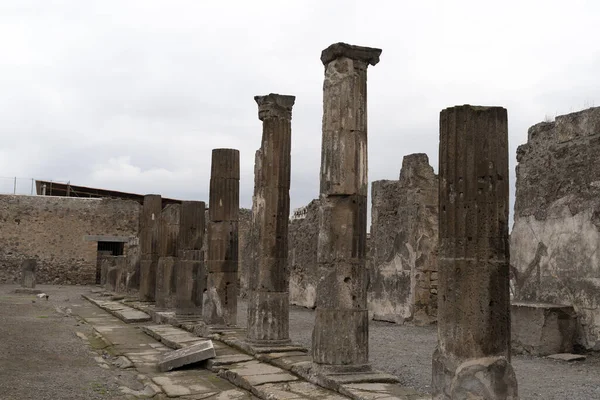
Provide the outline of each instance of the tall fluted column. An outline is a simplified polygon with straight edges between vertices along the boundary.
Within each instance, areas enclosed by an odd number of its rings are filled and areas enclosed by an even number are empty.
[[[253,203],[253,224],[256,241],[256,257],[249,270],[248,322],[247,339],[251,343],[269,345],[289,343],[289,271],[287,267],[290,173],[291,163],[290,159],[291,149],[291,118],[295,97],[276,94],[254,97],[259,109],[258,115],[263,124],[261,147],[257,154],[255,170],[255,185]]]
[[[206,286],[206,272],[204,264],[204,254],[202,249],[204,237],[205,223],[205,203],[200,201],[182,201],[180,212],[179,235],[179,249],[178,247],[179,261],[176,276],[177,281],[176,286],[176,314],[181,315],[202,315],[202,298],[204,290]]]
[[[179,221],[180,219],[180,204],[169,204],[161,211],[160,224],[159,257],[156,275],[156,287],[155,300],[157,308],[175,308],[175,277],[178,260],[177,256],[178,252]]]
[[[214,149],[212,153],[209,205],[207,273],[207,289],[204,296],[203,309],[204,322],[213,325],[236,325],[237,321],[238,269],[238,232],[239,198],[239,178],[240,174],[239,151],[234,149]]]
[[[481,398],[493,400],[514,400],[518,399],[516,378],[510,362],[510,316],[508,223],[509,187],[507,110],[500,107],[479,107],[466,105],[445,109],[440,113],[439,187],[438,346],[433,357],[433,398],[439,400]]]
[[[160,220],[162,208],[162,200],[160,195],[149,194],[144,196],[144,202],[141,210],[140,227],[140,285],[139,296],[142,301],[155,301],[156,275],[159,253]]]
[[[367,66],[378,64],[381,49],[355,46],[337,42],[322,52],[321,59],[325,67],[323,102],[322,151],[320,178],[319,233],[317,256],[320,278],[317,288],[316,315],[312,344],[313,362],[332,371],[347,371],[368,369],[368,325],[366,252],[367,192],[368,188],[367,167]]]

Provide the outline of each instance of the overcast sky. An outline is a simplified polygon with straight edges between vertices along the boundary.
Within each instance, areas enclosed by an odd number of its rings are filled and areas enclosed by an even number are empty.
[[[294,1],[170,1],[1,0],[0,11],[0,176],[68,181],[74,184],[187,199],[208,200],[211,149],[228,146],[241,150],[241,206],[251,207],[254,153],[260,145],[261,126],[253,96],[272,92],[296,96],[292,125],[292,209],[304,205],[318,196],[321,134],[323,66],[319,58],[322,49],[337,41],[382,48],[381,62],[368,70],[369,180],[397,179],[403,155],[425,151],[437,172],[438,159],[439,111],[458,104],[497,105],[508,108],[511,170],[514,176],[516,146],[526,142],[527,127],[548,118],[600,104],[600,1],[342,1],[316,0]],[[12,191],[12,181],[0,179],[0,191]],[[19,191],[29,191],[26,181],[19,181]]]

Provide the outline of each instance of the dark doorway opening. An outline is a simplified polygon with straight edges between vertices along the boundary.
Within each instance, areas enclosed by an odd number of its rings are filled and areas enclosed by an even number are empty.
[[[98,241],[97,252],[96,280],[96,284],[101,284],[102,278],[102,263],[106,256],[122,256],[124,253],[124,242],[118,242]]]
[[[114,256],[118,256],[123,255],[124,249],[124,243],[122,242],[105,242],[99,241],[98,244],[98,252],[107,252],[106,254]],[[110,254],[107,253],[110,252]]]

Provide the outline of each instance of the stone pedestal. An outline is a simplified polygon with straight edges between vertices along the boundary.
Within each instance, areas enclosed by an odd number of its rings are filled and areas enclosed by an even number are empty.
[[[320,273],[320,278],[317,289],[316,312],[312,346],[313,361],[320,368],[327,371],[352,371],[368,369],[368,329],[366,256],[367,184],[367,67],[378,63],[381,50],[338,43],[330,46],[322,52],[321,60],[325,66],[324,92],[323,99],[324,104],[321,169],[320,174],[319,235],[317,257]]]
[[[546,356],[561,353],[572,353],[576,336],[577,324],[577,314],[572,306],[530,302],[513,302],[511,306],[511,341],[513,353],[520,354],[528,354],[538,356]]]
[[[155,295],[156,307],[160,309],[171,308],[175,308],[175,293],[176,289],[175,285],[178,260],[178,246],[179,234],[180,208],[180,204],[169,204],[161,212],[160,224],[159,257],[156,275],[156,284]]]
[[[204,237],[205,223],[205,203],[200,201],[183,201],[181,205],[179,229],[179,260],[176,279],[176,315],[202,315],[202,298],[206,285],[206,272],[204,264],[204,254],[202,250]]]
[[[477,398],[511,400],[518,398],[516,377],[510,363],[510,325],[508,216],[509,192],[507,111],[500,107],[477,107],[465,105],[442,110],[440,117],[439,219],[438,346],[433,357],[433,398],[437,400]]]
[[[139,296],[141,301],[154,301],[156,288],[156,271],[159,257],[158,253],[160,230],[160,220],[162,208],[162,200],[160,195],[145,195],[144,202],[141,212],[140,223],[140,285]]]
[[[291,137],[291,116],[295,97],[276,94],[255,97],[259,110],[259,118],[263,123],[261,147],[256,156],[255,175],[255,185],[253,203],[253,224],[256,256],[254,262],[250,267],[248,301],[247,341],[257,345],[272,345],[289,343],[289,273],[287,265],[289,205]]]
[[[22,262],[21,269],[21,286],[25,288],[35,288],[36,284],[36,277],[37,261],[34,259],[27,259]]]
[[[207,279],[206,290],[203,300],[203,318],[206,323],[212,325],[235,325],[237,321],[237,307],[238,235],[239,191],[239,151],[234,149],[213,149],[212,156],[208,229]]]

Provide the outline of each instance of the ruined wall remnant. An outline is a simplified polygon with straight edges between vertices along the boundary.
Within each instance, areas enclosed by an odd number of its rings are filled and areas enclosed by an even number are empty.
[[[579,315],[578,342],[586,348],[600,350],[600,238],[600,124],[600,106],[579,112],[557,117],[555,122],[533,125],[528,132],[528,142],[517,149],[516,194],[514,225],[511,234],[511,260],[512,288],[516,299],[572,305]]]
[[[317,250],[319,229],[319,217],[318,213],[319,205],[319,200],[317,199],[312,201],[306,206],[297,211],[291,219],[289,224],[288,267],[290,271],[290,281],[289,285],[290,295],[290,303],[296,305],[310,308],[314,308],[316,304],[316,291],[318,280]]]
[[[106,236],[132,238],[138,236],[140,204],[134,201],[105,199],[87,199],[71,197],[0,195],[0,282],[5,283],[19,282],[21,265],[24,259],[33,259],[37,260],[36,280],[37,284],[94,284],[96,280],[96,273],[98,246],[96,239]],[[124,242],[124,254],[128,255],[130,242]]]
[[[438,231],[438,179],[430,165],[426,154],[412,154],[404,157],[399,181],[376,181],[372,183],[372,210],[370,264],[369,269],[370,277],[368,297],[370,310],[374,319],[400,323],[411,321],[420,325],[434,322],[437,314],[437,253]]]

